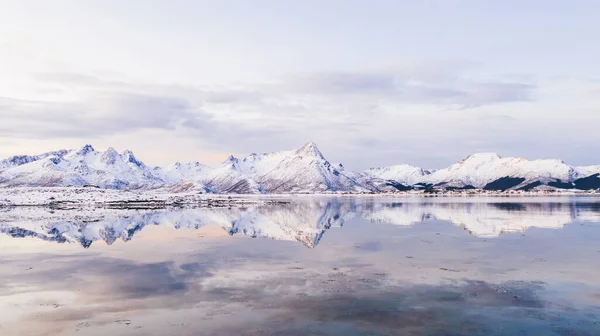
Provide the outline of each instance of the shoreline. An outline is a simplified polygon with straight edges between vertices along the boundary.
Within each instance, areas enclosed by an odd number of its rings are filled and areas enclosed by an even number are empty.
[[[586,197],[593,197],[600,196],[599,191],[576,191],[572,190],[556,191],[456,191],[439,192],[411,191],[377,193],[299,193],[277,194],[213,194],[187,193],[172,193],[162,189],[146,190],[121,190],[78,187],[17,187],[13,188],[0,188],[0,208],[19,206],[43,206],[55,209],[65,209],[81,207],[93,207],[119,209],[154,209],[177,208],[216,207],[241,207],[288,203],[292,201],[313,198],[384,198],[391,199],[396,198],[408,200],[433,199],[497,199],[516,199],[526,197],[540,198],[567,197],[575,196]]]

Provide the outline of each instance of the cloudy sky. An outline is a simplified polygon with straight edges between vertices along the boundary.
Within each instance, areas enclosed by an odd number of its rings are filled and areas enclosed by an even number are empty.
[[[600,164],[600,45],[597,41],[600,30],[600,2],[595,0],[507,0],[503,1],[449,0],[402,1],[398,0],[280,0],[187,0],[88,0],[0,0],[0,157],[23,153],[30,154],[61,148],[77,148],[88,142],[100,149],[112,146],[120,150],[131,149],[149,165],[194,160],[216,165],[230,154],[240,155],[296,148],[313,140],[330,160],[352,168],[407,163],[433,168],[444,166],[475,152],[494,152],[531,158],[561,158],[572,164]]]

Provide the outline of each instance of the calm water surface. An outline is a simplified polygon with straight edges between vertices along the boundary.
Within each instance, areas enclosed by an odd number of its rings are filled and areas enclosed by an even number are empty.
[[[491,198],[323,198],[295,197],[290,204],[227,209],[154,210],[150,211],[89,209],[55,210],[40,208],[0,208],[0,335],[600,335],[600,198],[579,197]]]

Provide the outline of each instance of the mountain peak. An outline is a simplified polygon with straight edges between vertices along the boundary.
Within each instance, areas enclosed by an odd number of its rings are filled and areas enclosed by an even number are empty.
[[[234,166],[239,160],[233,155],[229,155],[225,161],[224,160],[223,164],[234,164]]]
[[[308,142],[299,149],[296,151],[296,155],[307,156],[315,156],[320,158],[324,158],[323,154],[320,151],[317,146],[314,142]]]
[[[109,147],[104,153],[101,158],[101,161],[107,164],[114,164],[118,155],[117,151],[112,147]]]
[[[89,154],[87,153],[95,152],[95,150],[91,144],[87,144],[82,147],[82,148],[77,151],[77,154],[84,155]]]
[[[139,167],[140,167],[144,164],[142,162],[138,161],[132,151],[128,150],[125,150],[122,155],[123,155],[126,162],[132,163]]]
[[[484,153],[479,153],[471,154],[461,162],[468,162],[466,161],[473,162],[479,162],[490,161],[502,158],[499,154],[491,152],[482,152]]]
[[[472,189],[495,190],[537,190],[570,189],[595,190],[600,188],[600,166],[578,167],[565,164],[562,160],[552,159],[530,160],[519,157],[502,157],[495,153],[481,153],[473,154],[448,167],[434,171],[428,171],[404,164],[395,166],[372,168],[360,173],[345,169],[341,164],[332,164],[326,160],[314,142],[308,142],[298,149],[279,152],[252,154],[244,158],[228,157],[220,167],[212,168],[196,162],[175,163],[166,167],[149,167],[137,159],[131,151],[117,152],[113,147],[100,152],[88,144],[77,149],[56,151],[31,156],[19,155],[0,161],[0,187],[26,186],[71,186],[94,185],[102,188],[121,189],[150,189],[183,185],[189,182],[194,183],[186,189],[173,189],[187,192],[194,188],[201,192],[230,193],[303,193],[326,192],[377,192],[419,190],[426,188],[437,190],[467,190]]]

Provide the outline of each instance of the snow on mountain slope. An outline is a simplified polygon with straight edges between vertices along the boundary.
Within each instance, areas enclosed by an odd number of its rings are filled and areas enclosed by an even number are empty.
[[[430,172],[421,168],[405,164],[400,164],[402,165],[397,165],[386,167],[371,168],[366,170],[364,174],[371,177],[374,177],[386,180],[391,180],[407,185],[413,185],[417,183],[422,182],[425,176],[430,174]]]
[[[183,180],[188,181],[197,181],[206,178],[212,169],[210,166],[203,165],[198,162],[189,162],[183,163],[177,162],[174,164],[162,167],[153,167],[153,174],[169,184],[176,184]]]
[[[283,159],[271,170],[257,179],[265,191],[272,193],[305,192],[316,192],[357,191],[367,191],[358,182],[336,169],[331,163],[327,161],[314,143],[309,142]]]
[[[256,178],[268,172],[285,158],[289,156],[293,151],[278,152],[258,154],[254,153],[240,159],[233,156],[228,157],[218,168],[204,170],[205,174],[196,177],[195,180],[204,185],[210,190],[217,193],[230,193],[251,194],[262,193],[264,190],[260,184],[256,181]]]
[[[113,189],[158,187],[164,183],[153,174],[152,170],[136,159],[132,152],[126,151],[120,154],[111,147],[104,152],[96,151],[91,145],[87,145],[76,151],[59,151],[60,156],[52,155],[27,163],[3,170],[0,174],[0,186],[83,186],[88,185]]]
[[[297,150],[258,154],[254,153],[241,159],[231,156],[220,166],[212,170],[204,180],[204,184],[213,191],[219,193],[272,193],[348,191],[365,190],[360,184],[351,177],[346,176],[346,173],[333,167],[324,157],[314,143],[309,143]]]
[[[54,186],[82,186],[86,184],[85,180],[75,173],[68,171],[67,166],[61,157],[53,156],[49,156],[29,163],[20,165],[0,172],[0,186],[6,187],[7,186],[33,186],[37,187]]]
[[[573,168],[576,170],[578,178],[585,177],[596,174],[600,174],[600,165],[595,165],[591,166],[580,166],[575,167]]]
[[[560,181],[570,183],[579,178],[586,177],[600,172],[600,166],[576,167],[571,166],[560,160],[549,159],[541,160],[528,160],[524,158],[512,157],[502,157],[495,153],[477,153],[469,156],[463,160],[446,168],[433,171],[427,171],[417,167],[403,165],[368,169],[364,174],[369,176],[398,182],[406,185],[425,184],[443,187],[472,187],[481,189],[491,183],[507,177],[516,178],[515,185],[509,188],[515,189],[533,183],[538,183],[546,184],[550,182]]]
[[[261,193],[262,190],[259,184],[249,176],[243,173],[238,164],[238,159],[231,156],[218,167],[210,171],[206,177],[201,180],[211,192],[220,193],[252,194]]]
[[[461,186],[471,185],[477,188],[482,188],[487,184],[504,177],[515,177],[526,178],[523,183],[527,183],[538,180],[544,182],[556,180],[571,181],[577,176],[576,170],[572,167],[560,160],[535,160],[531,161],[523,158],[509,157],[504,158],[495,153],[481,153],[472,155],[461,161],[447,168],[438,170],[425,177],[422,181],[433,184],[446,183]]]
[[[232,156],[229,159],[229,161],[234,161],[237,168],[240,172],[254,178],[261,176],[267,173],[279,164],[283,160],[294,154],[294,151],[279,151],[281,152],[265,153],[259,154],[253,153],[241,159],[238,159]]]
[[[61,150],[57,151],[54,151],[31,156],[27,155],[20,155],[14,156],[1,160],[0,161],[0,171],[6,169],[19,166],[33,162],[50,157],[62,157],[68,153],[68,150]]]
[[[168,186],[169,191],[178,193],[194,191],[203,193],[209,191],[205,184],[205,182],[213,168],[203,165],[198,162],[191,162],[183,163],[177,162],[174,164],[162,167],[154,167],[152,173],[161,180],[164,185]]]
[[[0,173],[0,186],[80,186],[89,185],[103,188],[120,189],[169,187],[175,190],[189,191],[193,189],[200,191],[209,191],[217,193],[260,193],[266,190],[256,179],[267,175],[283,161],[289,162],[294,161],[304,162],[302,167],[298,167],[297,172],[312,165],[312,176],[295,177],[297,186],[304,191],[346,190],[348,186],[355,184],[335,170],[323,157],[313,144],[318,153],[304,153],[317,157],[318,161],[302,160],[298,151],[287,151],[258,154],[254,153],[241,159],[232,156],[216,169],[196,163],[178,163],[164,167],[148,167],[136,158],[130,150],[120,154],[111,147],[104,152],[96,151],[91,145],[87,145],[78,150],[65,150],[33,156],[18,156],[1,161],[3,169]],[[304,177],[314,178],[306,183],[300,180]],[[310,189],[314,185],[318,185],[318,189]],[[279,179],[290,177],[278,176]]]
[[[314,143],[310,142],[297,150],[258,154],[254,153],[242,158],[231,156],[215,169],[196,162],[180,163],[162,167],[149,167],[137,159],[131,151],[118,152],[112,147],[103,152],[95,150],[90,144],[76,150],[62,150],[30,156],[24,155],[11,157],[0,161],[0,187],[27,186],[92,186],[111,189],[149,189],[164,188],[174,192],[198,192],[254,194],[263,193],[378,192],[405,190],[416,188],[475,188],[491,190],[558,188],[591,190],[600,188],[600,179],[594,175],[600,173],[600,166],[575,167],[558,160],[528,160],[523,158],[509,157],[504,158],[494,153],[484,153],[474,154],[461,161],[446,168],[432,171],[404,164],[387,167],[372,168],[360,173],[346,170],[342,164],[331,164],[323,155]]]

